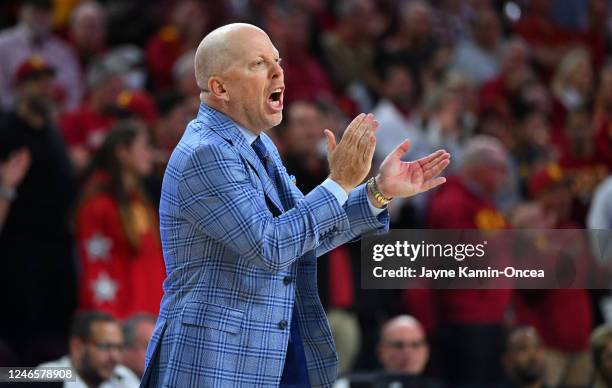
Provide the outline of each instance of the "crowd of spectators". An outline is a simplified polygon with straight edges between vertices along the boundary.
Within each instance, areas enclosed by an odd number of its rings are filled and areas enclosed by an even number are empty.
[[[0,3],[0,256],[4,274],[0,287],[0,365],[37,365],[44,362],[72,363],[88,382],[139,378],[151,317],[158,313],[165,272],[159,237],[157,207],[165,164],[200,102],[193,67],[194,50],[205,34],[220,25],[241,20],[263,27],[281,54],[286,87],[284,122],[269,131],[298,187],[307,193],[328,175],[323,129],[329,128],[339,136],[350,119],[360,112],[373,112],[380,123],[374,166],[406,137],[413,141],[405,158],[411,160],[443,147],[453,155],[447,184],[429,194],[391,203],[392,228],[476,229],[487,230],[519,228],[608,230],[612,228],[612,3],[607,0],[251,0],[237,1],[157,0],[23,0]],[[365,290],[360,288],[360,247],[350,243],[319,258],[318,283],[337,347],[342,375],[379,371],[428,376],[430,385],[493,387],[503,383],[517,387],[612,386],[612,337],[610,327],[593,328],[612,320],[612,300],[606,290]],[[82,361],[87,354],[99,362],[98,371]],[[127,378],[115,369],[120,363],[132,370]]]

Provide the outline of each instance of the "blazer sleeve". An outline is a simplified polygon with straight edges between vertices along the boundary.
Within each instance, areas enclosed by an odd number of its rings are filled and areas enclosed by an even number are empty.
[[[251,182],[243,160],[235,150],[226,145],[208,144],[201,144],[188,155],[179,179],[178,188],[178,205],[183,215],[194,227],[243,257],[249,262],[256,266],[272,272],[277,272],[288,266],[307,252],[315,249],[326,239],[333,235],[345,233],[350,228],[349,218],[334,196],[320,185],[297,202],[293,208],[274,218],[261,195]]]
[[[347,242],[359,240],[362,235],[369,232],[376,234],[380,234],[388,232],[389,228],[389,217],[388,210],[385,210],[377,216],[373,215],[368,202],[366,185],[362,184],[353,190],[350,194],[347,201],[343,206],[349,220],[350,228],[343,233],[334,235],[326,239],[317,247],[316,252],[317,257],[318,257],[335,248]]]

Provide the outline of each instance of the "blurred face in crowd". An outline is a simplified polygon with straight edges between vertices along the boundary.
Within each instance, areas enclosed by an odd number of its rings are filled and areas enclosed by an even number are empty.
[[[480,166],[475,166],[473,175],[478,182],[481,188],[488,194],[494,195],[506,184],[508,177],[508,168],[506,162],[498,161],[492,161]]]
[[[540,339],[536,331],[532,328],[525,328],[523,329],[518,329],[508,338],[506,351],[504,357],[504,363],[508,376],[517,384],[532,384],[542,380],[545,369],[544,350]]]
[[[92,323],[90,339],[84,340],[73,338],[71,341],[71,360],[79,375],[86,381],[95,386],[103,381],[110,379],[113,375],[115,367],[121,362],[123,347],[123,337],[120,325],[115,322],[98,321]]]
[[[431,11],[425,4],[421,3],[408,4],[404,12],[402,23],[402,26],[408,36],[419,41],[424,41],[430,38],[432,32]]]
[[[91,53],[96,53],[104,48],[106,40],[106,21],[103,9],[93,3],[86,3],[76,9],[71,23],[70,34],[72,42],[76,45],[79,50]]]
[[[592,67],[590,62],[587,57],[582,60],[578,61],[573,69],[569,75],[568,81],[577,91],[581,93],[583,98],[587,98],[590,93],[592,88],[593,76]]]
[[[429,355],[429,350],[424,331],[421,325],[415,319],[400,319],[390,321],[383,330],[382,337],[378,347],[378,357],[386,372],[413,374],[421,374],[425,368]]]
[[[153,167],[153,154],[148,135],[145,130],[140,130],[130,145],[124,147],[120,147],[117,151],[119,160],[123,168],[137,177],[145,177],[152,173]]]
[[[528,67],[527,62],[529,57],[528,53],[528,49],[526,45],[522,41],[518,40],[511,40],[505,48],[504,54],[502,60],[502,69],[505,74],[511,74],[517,72],[523,71]]]
[[[195,38],[199,39],[203,34],[207,24],[207,16],[202,7],[202,5],[199,1],[191,0],[182,0],[177,3],[172,12],[172,20],[175,26],[178,27],[186,38]]]
[[[280,63],[279,53],[270,40],[265,32],[252,26],[239,26],[226,33],[225,43],[228,66],[220,70],[220,76],[210,78],[208,82],[209,89],[213,89],[212,94],[216,95],[216,100],[221,102],[224,112],[241,125],[255,133],[259,133],[279,124],[282,119],[284,80],[284,75]]]
[[[25,24],[32,33],[35,39],[39,39],[44,38],[50,34],[52,27],[52,13],[50,8],[40,7],[29,4],[25,4],[20,11],[20,21]]]
[[[554,215],[556,222],[561,222],[569,219],[571,211],[571,206],[572,198],[570,189],[564,181],[554,183],[549,187],[542,191],[538,198],[538,201],[546,213]]]
[[[26,101],[31,109],[35,110],[38,113],[46,113],[54,106],[54,76],[47,74],[42,74],[23,81],[17,88],[17,95],[19,100]]]
[[[542,112],[534,111],[527,116],[523,121],[521,125],[521,136],[527,143],[538,146],[543,148],[547,148],[549,144],[550,130],[548,119]]]
[[[289,113],[289,122],[287,127],[285,136],[287,144],[287,148],[292,152],[299,155],[311,155],[316,154],[318,145],[322,137],[322,118],[321,114],[315,105],[305,102],[296,102],[291,105]]]
[[[122,363],[140,377],[142,377],[144,373],[145,360],[146,352],[149,340],[151,337],[155,327],[155,323],[148,321],[141,321],[136,325],[134,343],[128,346],[126,345],[123,356],[123,361]]]
[[[407,68],[397,65],[399,66],[394,66],[387,70],[386,79],[384,84],[385,90],[385,96],[401,110],[409,111],[413,107],[414,93],[414,84],[410,72]]]
[[[493,10],[487,9],[482,11],[478,14],[473,33],[476,41],[480,46],[486,49],[492,49],[496,48],[501,32],[500,23],[496,13]]]

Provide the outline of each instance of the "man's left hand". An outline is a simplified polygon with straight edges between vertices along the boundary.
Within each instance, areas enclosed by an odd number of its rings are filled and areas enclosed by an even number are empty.
[[[377,185],[382,194],[388,198],[404,198],[412,196],[431,189],[445,182],[446,178],[437,176],[450,164],[450,154],[443,150],[439,150],[427,156],[415,161],[408,162],[404,162],[400,159],[410,148],[411,141],[407,139],[402,143],[384,159],[380,167],[376,180]]]

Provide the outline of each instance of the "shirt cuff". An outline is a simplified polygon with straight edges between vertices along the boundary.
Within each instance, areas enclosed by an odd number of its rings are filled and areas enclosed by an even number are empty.
[[[345,204],[348,199],[348,195],[342,187],[330,178],[327,178],[321,185],[335,196],[341,207]]]
[[[371,211],[372,215],[376,217],[377,216],[385,210],[386,210],[387,207],[379,208],[375,207],[368,198],[367,201]]]

